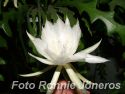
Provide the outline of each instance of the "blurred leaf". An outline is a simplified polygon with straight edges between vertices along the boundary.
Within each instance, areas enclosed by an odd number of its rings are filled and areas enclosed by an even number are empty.
[[[0,47],[4,47],[7,48],[7,43],[5,39],[0,35]]]
[[[6,64],[6,62],[4,61],[5,60],[0,57],[0,65]]]
[[[7,36],[11,37],[12,35],[12,33],[9,25],[7,24],[9,23],[4,23],[2,24],[2,28],[4,31],[6,35],[7,33]]]
[[[107,3],[111,1],[112,0],[99,0],[100,3]]]
[[[8,22],[8,20],[11,20],[13,21],[18,17],[14,15],[16,15],[16,11],[13,9],[10,10],[6,12],[3,12],[3,22]]]
[[[74,19],[74,12],[70,10],[67,8],[62,7],[58,7],[58,12],[63,14],[66,19],[66,15],[68,17],[71,24],[71,26],[75,25],[77,20],[76,19],[75,17]]]
[[[0,74],[0,81],[4,81],[4,77]]]
[[[32,28],[34,32],[35,30],[34,34],[37,30],[37,24],[36,26],[37,20],[36,22],[37,18],[36,20],[37,16],[37,12],[38,13],[37,9],[33,9],[31,14],[32,16],[32,17],[33,28]],[[37,33],[36,32],[36,34],[37,34]]]
[[[33,9],[30,9],[27,14],[27,18],[28,30],[33,36],[36,36],[37,34],[36,27],[35,23],[36,25],[36,13],[38,11],[34,10],[33,11],[35,11],[35,13],[32,12],[32,10]],[[31,14],[32,17],[30,17]],[[32,13],[33,13],[33,14],[32,15]]]
[[[77,50],[78,52],[84,49],[84,44],[80,39],[79,45]]]
[[[125,59],[125,52],[124,52],[122,58],[123,56],[124,61]]]
[[[63,4],[61,5],[66,6],[73,6],[77,8],[79,10],[80,14],[85,11],[86,12],[87,12],[90,17],[91,24],[92,23],[94,22],[98,19],[102,20],[105,24],[107,28],[107,32],[109,36],[113,34],[114,33],[118,33],[121,38],[121,42],[124,46],[125,44],[125,39],[124,35],[125,37],[125,31],[124,33],[125,29],[125,25],[122,25],[118,23],[115,21],[114,20],[114,11],[107,12],[101,11],[96,8],[97,0],[92,0],[88,2],[79,2],[75,0],[72,1],[68,0],[62,0],[67,2],[63,2]]]
[[[57,19],[57,13],[55,9],[54,10],[53,6],[49,6],[48,9],[47,15],[48,13],[47,17],[48,16],[47,18],[50,20],[53,20],[54,23]]]
[[[124,8],[125,10],[125,0],[112,0],[109,4],[111,8],[111,10],[114,10],[115,6],[119,5],[120,6]]]

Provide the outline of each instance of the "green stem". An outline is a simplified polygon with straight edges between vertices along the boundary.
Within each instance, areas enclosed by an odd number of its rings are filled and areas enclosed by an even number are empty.
[[[65,68],[67,73],[69,76],[71,80],[76,86],[78,90],[79,92],[79,90],[83,90],[83,94],[86,94],[86,89],[85,91],[84,86],[80,80],[77,76],[76,74],[70,65],[71,64],[65,64],[64,67]]]
[[[57,66],[56,70],[55,70],[54,74],[50,83],[51,87],[51,89],[48,89],[47,93],[45,94],[52,94],[54,89],[55,89],[56,84],[59,78],[62,68],[62,66]]]
[[[73,69],[77,75],[82,81],[87,83],[88,84],[92,84],[92,82],[88,80],[84,77],[76,70],[72,64],[69,65],[73,68]]]
[[[41,18],[41,9],[40,4],[40,0],[38,0],[37,4],[38,6],[38,23],[39,29],[38,27],[39,31],[38,33],[40,33],[42,31]],[[39,35],[41,34],[37,34]]]

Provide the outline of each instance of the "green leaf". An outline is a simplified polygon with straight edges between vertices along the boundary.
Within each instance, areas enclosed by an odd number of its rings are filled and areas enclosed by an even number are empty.
[[[4,31],[6,35],[7,33],[7,36],[11,37],[12,35],[12,33],[10,27],[8,23],[4,23],[2,24],[2,28]]]
[[[0,65],[6,64],[5,60],[0,57]]]
[[[53,6],[49,6],[48,9],[47,13],[47,17],[49,20],[53,20],[55,22],[56,21],[58,17],[57,18],[57,13]]]
[[[70,10],[67,8],[58,7],[59,11],[59,12],[63,14],[66,20],[66,15],[68,17],[70,22],[71,26],[75,25],[77,20],[76,19],[75,17],[74,19],[74,12]]]
[[[125,0],[112,0],[109,4],[111,8],[111,10],[114,10],[115,6],[118,5],[124,8],[125,10]]]
[[[0,47],[4,47],[7,48],[7,43],[5,39],[0,35]]]
[[[92,0],[88,2],[79,2],[75,0],[72,1],[68,0],[64,0],[62,1],[66,1],[68,2],[63,2],[63,6],[73,6],[77,8],[79,11],[81,15],[84,11],[87,12],[90,17],[91,24],[92,23],[94,22],[98,19],[102,20],[105,24],[107,28],[107,33],[110,37],[113,33],[116,33],[120,36],[122,45],[125,45],[125,39],[124,35],[125,37],[125,31],[124,33],[125,29],[125,25],[122,25],[118,23],[114,20],[114,11],[111,11],[107,12],[96,9],[97,0]]]
[[[122,56],[125,61],[125,51]],[[125,74],[125,73],[124,72],[124,74]]]
[[[80,40],[79,45],[77,50],[78,52],[84,49],[84,44],[82,40]]]
[[[0,74],[0,81],[4,81],[4,77]]]

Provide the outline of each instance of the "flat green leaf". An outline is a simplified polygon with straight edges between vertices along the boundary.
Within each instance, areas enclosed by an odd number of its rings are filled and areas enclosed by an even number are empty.
[[[0,47],[4,47],[7,48],[7,43],[5,39],[0,35]]]
[[[122,56],[125,61],[125,51]],[[125,76],[125,73],[124,74]]]
[[[111,10],[113,10],[115,6],[119,5],[120,6],[124,8],[125,10],[125,0],[112,0],[109,4],[111,8]]]
[[[49,20],[53,20],[55,22],[56,21],[58,17],[57,18],[57,13],[53,6],[49,6],[48,9],[47,13],[47,17]]]
[[[4,81],[4,79],[3,75],[0,74],[0,81]]]
[[[107,31],[109,36],[113,34],[114,33],[116,33],[120,36],[122,45],[125,45],[125,39],[124,35],[125,37],[125,31],[124,33],[125,29],[125,25],[122,25],[118,23],[115,21],[114,20],[114,11],[111,11],[107,12],[99,10],[96,8],[97,0],[92,0],[88,2],[79,2],[75,0],[72,1],[68,0],[62,0],[67,2],[63,2],[63,6],[73,6],[77,8],[79,10],[80,14],[85,11],[86,12],[87,12],[90,17],[91,24],[92,23],[94,22],[98,19],[102,20],[105,24],[107,28]]]
[[[2,26],[2,28],[6,34],[10,37],[12,36],[12,33],[10,27],[8,23],[3,23]]]
[[[0,57],[0,65],[6,64],[5,60]]]

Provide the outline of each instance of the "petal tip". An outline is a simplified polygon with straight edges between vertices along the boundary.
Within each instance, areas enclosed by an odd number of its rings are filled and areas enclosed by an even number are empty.
[[[30,40],[34,40],[34,38],[31,34],[26,31],[27,34]]]

